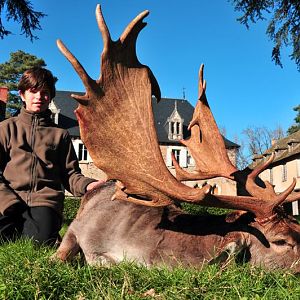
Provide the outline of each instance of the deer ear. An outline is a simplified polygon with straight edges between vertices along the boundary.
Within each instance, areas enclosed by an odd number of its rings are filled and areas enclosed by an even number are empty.
[[[216,256],[211,259],[208,263],[209,264],[226,264],[230,262],[237,255],[243,250],[247,247],[247,244],[245,236],[241,234],[232,234],[234,235],[230,235],[230,238],[228,237],[224,239],[229,239],[231,240],[226,243],[226,241],[223,243],[225,246],[221,248],[219,252],[216,253]]]

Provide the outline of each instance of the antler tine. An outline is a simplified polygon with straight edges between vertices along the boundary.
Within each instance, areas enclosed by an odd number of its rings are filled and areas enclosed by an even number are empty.
[[[248,197],[240,196],[233,197],[233,199],[229,196],[225,197],[217,195],[215,195],[216,198],[227,201],[233,201],[234,204],[237,199],[239,201],[244,210],[252,211],[258,218],[261,218],[272,215],[276,212],[276,208],[285,202],[291,202],[288,198],[294,189],[296,184],[296,179],[294,178],[292,183],[286,190],[279,194],[275,194],[274,186],[267,181],[260,181],[264,184],[264,188],[256,183],[256,179],[258,175],[266,169],[273,161],[275,157],[275,153],[272,153],[269,159],[254,168],[252,172],[248,175],[248,170],[239,171],[234,174],[235,180],[244,186],[246,190],[251,196],[248,202]]]
[[[273,151],[271,155],[264,163],[263,163],[259,165],[255,168],[253,170],[249,175],[248,177],[254,179],[262,172],[273,162],[275,157],[275,153]]]
[[[62,41],[58,39],[57,41],[57,45],[62,54],[67,58],[81,79],[86,89],[86,95],[82,96],[72,94],[71,96],[78,101],[81,105],[86,105],[86,103],[89,99],[89,94],[93,94],[100,93],[102,92],[100,87],[97,84],[88,74],[84,68],[77,59],[67,48],[63,43]]]
[[[102,35],[103,43],[103,52],[105,52],[107,51],[112,40],[110,35],[109,30],[103,17],[103,16],[100,4],[99,3],[96,7],[96,18],[98,26],[99,29]]]
[[[206,93],[205,95],[206,89],[206,80],[204,80],[203,73],[204,68],[204,64],[201,64],[199,71],[199,76],[198,93],[198,100],[202,99],[202,97],[206,97]]]
[[[121,43],[124,43],[128,37],[128,36],[133,34],[133,31],[136,39],[136,38],[141,30],[147,25],[146,23],[142,23],[143,19],[149,15],[149,11],[147,10],[141,12],[137,17],[132,20],[132,21],[126,28],[123,32],[120,38]],[[135,32],[132,30],[136,27],[136,31]]]
[[[246,169],[235,173],[235,180],[244,185],[247,192],[251,194],[253,197],[262,198],[274,203],[280,203],[289,195],[285,192],[290,190],[293,183],[288,187],[286,191],[282,193],[277,195],[274,190],[274,187],[267,181],[262,181],[265,186],[258,185],[256,181],[257,176],[267,168],[273,161],[275,157],[275,153],[272,153],[269,159],[259,165],[256,166],[250,174],[246,174],[249,172]],[[284,198],[282,201],[282,197]]]

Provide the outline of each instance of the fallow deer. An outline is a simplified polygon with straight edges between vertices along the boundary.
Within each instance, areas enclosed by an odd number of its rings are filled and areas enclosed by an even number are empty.
[[[206,82],[203,78],[203,65],[199,69],[199,97],[190,126],[191,136],[188,140],[182,141],[188,148],[196,162],[197,170],[193,173],[186,173],[173,159],[176,169],[176,178],[170,173],[165,164],[157,141],[151,105],[152,94],[160,101],[160,90],[157,81],[149,68],[138,61],[135,48],[138,35],[147,23],[142,22],[149,12],[145,11],[138,15],[127,27],[117,41],[112,41],[99,4],[96,9],[96,17],[103,39],[103,50],[101,58],[101,77],[97,80],[93,80],[75,57],[59,39],[57,43],[60,50],[70,62],[82,81],[86,89],[85,96],[71,95],[80,104],[75,112],[79,122],[81,137],[89,151],[95,165],[107,174],[108,182],[85,195],[75,219],[70,225],[54,257],[63,260],[70,259],[82,249],[88,263],[110,262],[115,263],[127,259],[148,265],[164,263],[170,265],[178,262],[189,265],[200,265],[207,262],[222,260],[226,253],[241,252],[251,264],[264,266],[268,268],[288,268],[297,273],[300,269],[300,227],[294,218],[286,214],[281,205],[298,199],[299,195],[291,194],[296,184],[295,179],[287,190],[277,195],[269,182],[257,183],[257,177],[274,160],[274,155],[267,161],[250,172],[246,170],[240,171],[229,161],[224,143],[208,104],[206,96]],[[244,187],[248,194],[244,196],[212,195],[210,184],[200,188],[191,188],[180,181],[187,180],[209,179],[216,177],[224,177],[235,181]],[[233,209],[234,212],[226,216],[202,216],[188,214],[177,207],[179,202],[185,202],[212,207]]]

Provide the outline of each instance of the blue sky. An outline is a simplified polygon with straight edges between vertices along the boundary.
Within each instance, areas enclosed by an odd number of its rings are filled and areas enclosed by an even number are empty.
[[[117,40],[129,22],[143,10],[150,10],[150,15],[144,20],[149,24],[140,33],[137,43],[137,54],[140,62],[149,66],[158,80],[163,97],[174,98],[182,98],[184,89],[186,98],[195,106],[198,90],[198,71],[201,63],[205,64],[204,76],[207,81],[207,96],[218,125],[226,130],[226,137],[233,140],[237,135],[240,139],[242,130],[248,127],[265,126],[272,129],[280,125],[285,131],[293,122],[296,115],[292,108],[300,104],[300,74],[295,65],[289,58],[289,48],[282,52],[283,69],[275,65],[271,60],[272,44],[265,35],[266,23],[261,21],[251,26],[249,31],[235,20],[239,15],[227,0],[212,0],[208,1],[194,0],[179,1],[137,0],[117,0],[89,1],[69,0],[60,1],[32,0],[34,8],[47,14],[41,21],[42,31],[36,31],[39,39],[32,43],[19,33],[19,29],[16,24],[3,22],[14,34],[0,41],[0,63],[7,61],[11,52],[22,50],[44,59],[48,67],[58,79],[57,90],[84,91],[83,85],[69,63],[56,47],[56,39],[60,38],[80,61],[91,76],[96,79],[100,74],[100,56],[102,49],[102,39],[96,23],[95,14],[96,5],[100,3],[113,40]]]

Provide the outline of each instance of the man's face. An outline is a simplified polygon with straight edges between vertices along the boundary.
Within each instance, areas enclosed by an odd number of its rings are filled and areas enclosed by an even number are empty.
[[[20,95],[23,102],[25,102],[26,106],[26,110],[36,113],[44,112],[47,109],[51,99],[50,98],[50,93],[48,89],[36,90],[30,89],[32,90],[27,90],[23,93],[20,92]]]

